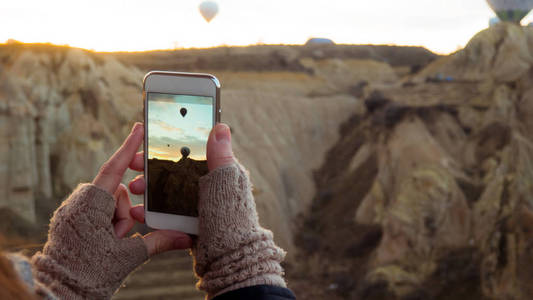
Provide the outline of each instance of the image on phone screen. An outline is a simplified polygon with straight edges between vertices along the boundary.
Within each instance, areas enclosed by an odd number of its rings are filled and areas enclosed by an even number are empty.
[[[148,151],[147,164],[147,201],[149,211],[197,217],[198,179],[208,172],[206,157],[206,145],[209,133],[213,125],[213,97],[204,96],[178,95],[148,92],[147,97],[147,147]]]

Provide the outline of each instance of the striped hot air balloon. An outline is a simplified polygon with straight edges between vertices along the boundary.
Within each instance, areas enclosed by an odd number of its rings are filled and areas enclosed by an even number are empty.
[[[533,9],[533,0],[486,0],[489,5],[494,11],[496,13],[500,20],[519,24],[522,19]]]

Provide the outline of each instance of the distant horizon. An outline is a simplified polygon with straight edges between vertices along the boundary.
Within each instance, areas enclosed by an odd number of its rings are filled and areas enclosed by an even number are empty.
[[[155,0],[149,3],[140,0],[116,1],[95,0],[90,2],[59,0],[44,1],[30,0],[0,2],[0,27],[9,29],[0,32],[0,43],[11,39],[26,43],[47,43],[85,49],[97,52],[139,52],[182,49],[204,49],[227,46],[232,47],[262,45],[302,45],[311,37],[328,38],[337,44],[364,45],[419,46],[438,54],[448,54],[464,47],[474,34],[488,27],[489,19],[496,16],[484,0],[418,0],[402,1],[390,0],[370,1],[336,0],[320,1],[288,1],[274,0],[267,2],[256,0],[216,0],[220,7],[218,15],[208,24],[197,10],[201,0],[183,1]],[[529,14],[523,21],[524,25],[533,21],[533,14]]]
[[[155,157],[148,158],[148,160],[152,160],[167,161],[175,163],[177,163],[184,158],[182,156],[180,159],[176,160],[162,158],[158,157],[160,158],[153,156]],[[206,161],[206,159],[195,159],[190,157],[186,157],[185,159],[188,159],[200,162],[202,161]]]
[[[243,48],[250,47],[273,46],[306,46],[306,44],[260,44],[238,45],[222,45],[207,47],[190,47],[174,48],[160,49],[138,50],[127,50],[105,51],[98,51],[93,49],[89,49],[81,47],[78,47],[66,44],[55,44],[47,42],[30,42],[28,43],[16,40],[9,42],[0,42],[0,46],[6,46],[14,44],[25,45],[45,46],[58,47],[65,47],[74,49],[78,49],[90,52],[106,54],[107,53],[111,54],[116,53],[141,53],[163,51],[197,50],[206,50],[220,48]],[[434,53],[439,54],[426,47],[422,45],[413,45],[391,44],[360,44],[338,43],[333,44],[339,46],[375,46],[398,47],[404,47],[423,48]]]

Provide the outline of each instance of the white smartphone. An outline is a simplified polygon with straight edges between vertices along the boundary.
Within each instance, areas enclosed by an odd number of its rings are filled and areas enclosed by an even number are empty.
[[[143,81],[144,120],[145,127],[144,152],[144,173],[146,188],[144,196],[145,222],[151,228],[177,230],[194,235],[198,235],[198,212],[197,208],[198,194],[198,178],[207,174],[206,145],[210,130],[220,119],[220,83],[214,75],[204,74],[153,71],[146,74]]]

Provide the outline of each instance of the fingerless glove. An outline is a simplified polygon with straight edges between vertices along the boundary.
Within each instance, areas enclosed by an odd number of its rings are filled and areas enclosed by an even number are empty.
[[[194,258],[194,269],[196,274],[200,279],[196,287],[207,292],[209,299],[226,292],[245,287],[262,284],[286,287],[283,277],[283,270],[280,263],[285,258],[285,251],[274,244],[272,232],[260,226],[248,174],[242,166],[236,163],[228,166],[219,168],[200,178],[199,187],[199,234],[192,251]]]
[[[71,195],[55,212],[50,224],[48,239],[42,251],[33,256],[32,263],[36,279],[48,288],[61,299],[109,299],[120,286],[126,276],[138,266],[148,259],[147,248],[141,236],[120,239],[116,237],[112,224],[115,207],[115,200],[109,193],[91,184],[81,184]]]

